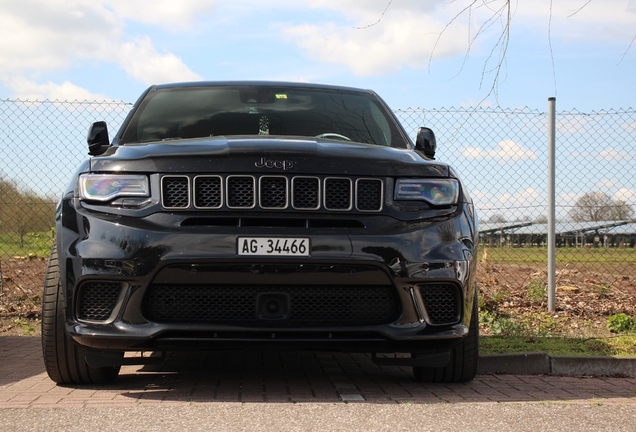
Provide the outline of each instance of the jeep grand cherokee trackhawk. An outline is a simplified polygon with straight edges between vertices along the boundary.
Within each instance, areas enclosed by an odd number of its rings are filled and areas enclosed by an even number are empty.
[[[420,128],[414,145],[385,103],[372,91],[321,85],[262,82],[204,82],[153,86],[142,95],[111,142],[104,122],[93,123],[88,134],[89,159],[83,163],[65,192],[56,212],[57,238],[49,259],[44,289],[42,335],[44,361],[50,378],[57,383],[105,383],[115,379],[122,364],[160,362],[170,350],[262,350],[307,349],[369,353],[378,364],[412,366],[417,381],[456,382],[474,378],[478,359],[477,291],[474,277],[477,230],[473,203],[454,169],[435,160],[436,138],[429,128]],[[145,356],[123,356],[128,351],[153,353]]]

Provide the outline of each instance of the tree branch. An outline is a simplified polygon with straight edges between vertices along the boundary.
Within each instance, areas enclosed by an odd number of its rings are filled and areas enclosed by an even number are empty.
[[[433,55],[442,37],[451,25],[464,15],[468,15],[469,41],[463,61],[458,72],[455,76],[459,75],[462,71],[470,55],[471,50],[476,42],[484,33],[498,22],[502,23],[502,30],[496,42],[492,48],[484,64],[480,84],[480,89],[484,82],[486,75],[494,73],[491,87],[480,103],[487,99],[489,96],[494,95],[496,100],[498,99],[498,87],[500,83],[501,72],[506,63],[506,58],[510,37],[510,28],[512,17],[512,9],[511,0],[505,0],[500,8],[492,8],[493,3],[498,3],[502,0],[472,0],[469,4],[456,13],[439,34],[431,52],[429,59],[429,71]],[[474,10],[480,8],[485,8],[491,10],[491,15],[479,25],[477,32],[472,37],[470,33],[470,26],[472,19]],[[488,66],[495,55],[497,56],[497,65],[488,71]],[[455,3],[459,0],[452,0],[449,4]],[[496,55],[497,49],[499,49],[498,55]]]
[[[386,7],[379,18],[375,23],[366,26],[360,27],[354,27],[352,28],[360,30],[369,28],[374,26],[378,24],[383,18],[388,9],[391,5],[393,0],[390,0]]]
[[[567,17],[569,18],[577,14],[589,4],[590,4],[592,0],[588,0],[585,4],[575,11],[570,15]]]
[[[620,65],[620,64],[623,60],[627,54],[630,50],[632,46],[636,40],[636,34],[632,39],[629,45],[626,50],[621,56],[621,58],[618,64],[616,65]]]

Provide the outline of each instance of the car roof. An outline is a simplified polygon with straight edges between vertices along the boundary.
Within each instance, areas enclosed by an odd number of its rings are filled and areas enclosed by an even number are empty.
[[[375,94],[371,90],[367,90],[358,88],[332,85],[309,83],[289,82],[267,81],[200,81],[198,82],[184,82],[163,84],[152,86],[153,89],[187,88],[188,87],[200,87],[239,86],[260,86],[280,88],[304,88],[311,89],[334,90],[372,94]]]

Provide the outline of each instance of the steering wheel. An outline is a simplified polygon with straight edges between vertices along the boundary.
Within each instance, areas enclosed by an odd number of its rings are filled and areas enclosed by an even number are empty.
[[[347,141],[351,141],[351,139],[350,138],[340,134],[332,132],[326,132],[328,133],[324,133],[317,135],[316,134],[316,138],[333,139],[339,139]]]

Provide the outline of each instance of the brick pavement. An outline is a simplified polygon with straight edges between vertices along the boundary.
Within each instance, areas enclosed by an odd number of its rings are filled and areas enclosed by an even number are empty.
[[[636,378],[608,378],[507,375],[480,375],[472,382],[465,384],[421,384],[414,381],[409,368],[376,366],[366,354],[355,354],[310,352],[260,353],[224,352],[173,353],[162,366],[124,366],[116,383],[105,386],[56,386],[44,373],[39,337],[0,336],[0,408],[104,407],[163,406],[202,404],[217,402],[289,402],[403,404],[434,404],[475,402],[488,403],[544,403],[636,406]]]

